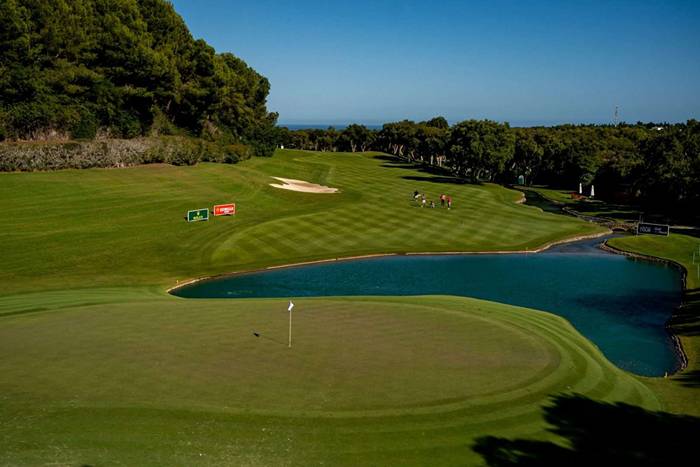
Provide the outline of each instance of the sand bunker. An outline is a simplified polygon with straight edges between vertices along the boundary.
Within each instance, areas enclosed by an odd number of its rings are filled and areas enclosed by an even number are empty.
[[[293,191],[311,193],[334,193],[339,192],[337,188],[328,187],[300,180],[282,178],[278,177],[271,177],[282,182],[282,184],[271,183],[270,186]]]

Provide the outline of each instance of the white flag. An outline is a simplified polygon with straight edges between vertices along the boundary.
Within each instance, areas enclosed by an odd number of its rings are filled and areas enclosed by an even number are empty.
[[[291,312],[294,307],[295,306],[293,302],[291,301],[289,302],[288,311]]]

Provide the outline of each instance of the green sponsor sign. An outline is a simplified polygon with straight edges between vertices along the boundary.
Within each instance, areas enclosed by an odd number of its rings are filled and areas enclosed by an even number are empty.
[[[208,221],[209,217],[209,208],[193,210],[187,211],[187,221],[189,222],[204,221]]]

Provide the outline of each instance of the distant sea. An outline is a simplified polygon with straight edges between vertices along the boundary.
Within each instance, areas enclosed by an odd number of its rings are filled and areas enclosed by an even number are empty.
[[[593,119],[589,121],[579,120],[574,121],[542,120],[518,120],[508,121],[511,127],[519,128],[536,127],[548,127],[567,124],[577,125],[582,124],[594,124],[598,125],[603,124],[611,124],[613,122]],[[348,123],[278,123],[278,127],[286,127],[291,130],[312,129],[325,129],[332,127],[337,130],[341,130],[345,128],[350,124],[355,123],[361,124],[372,130],[381,130],[384,124],[370,124],[359,122],[351,122]],[[452,125],[458,121],[448,121]]]
[[[327,128],[332,127],[338,130],[346,129],[345,128],[352,123],[311,123],[307,124],[289,123],[278,123],[277,127],[285,127],[291,130],[314,129],[329,129]],[[369,129],[376,130],[382,129],[383,124],[362,124]]]

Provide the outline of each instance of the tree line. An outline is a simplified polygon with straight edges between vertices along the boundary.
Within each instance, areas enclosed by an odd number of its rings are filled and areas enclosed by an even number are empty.
[[[454,175],[472,182],[491,181],[502,183],[515,183],[521,176],[525,183],[574,190],[581,184],[587,186],[594,184],[597,196],[610,201],[639,204],[650,209],[696,210],[700,202],[700,122],[693,120],[680,124],[563,125],[551,127],[511,128],[508,124],[485,120],[469,120],[450,125],[442,116],[416,123],[408,120],[384,124],[380,130],[373,130],[361,125],[353,124],[341,130],[334,129],[280,130],[279,140],[285,147],[310,150],[351,152],[372,150],[388,153],[406,161],[440,167]]]
[[[218,53],[202,39],[195,40],[169,1],[162,0],[2,0],[0,7],[0,141],[92,139],[98,136],[113,138],[172,135],[201,138],[223,144],[246,144],[254,155],[272,155],[275,145],[277,115],[266,110],[266,101],[270,86],[268,80],[231,53]]]

